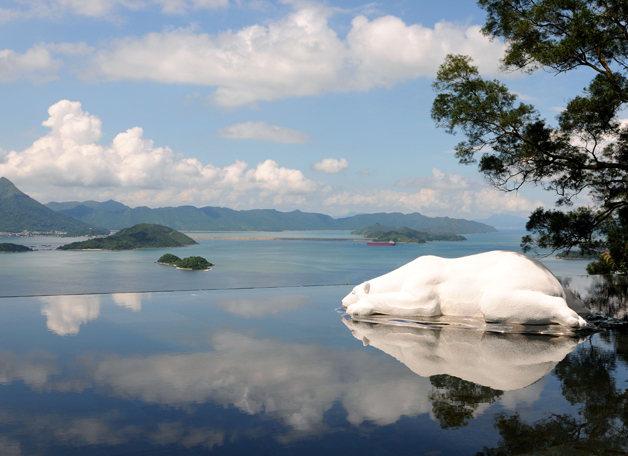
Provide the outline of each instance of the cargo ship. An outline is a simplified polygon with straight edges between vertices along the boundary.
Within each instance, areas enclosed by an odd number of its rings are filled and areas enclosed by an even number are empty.
[[[392,240],[391,240],[387,242],[367,242],[367,245],[370,246],[389,246],[396,245],[396,243]]]

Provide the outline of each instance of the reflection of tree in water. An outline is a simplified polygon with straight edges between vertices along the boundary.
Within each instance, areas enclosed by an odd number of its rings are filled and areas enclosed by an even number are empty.
[[[432,404],[433,412],[443,429],[453,429],[467,426],[469,420],[473,418],[473,414],[481,403],[493,404],[503,393],[503,392],[471,382],[447,375],[436,375],[430,377],[431,384],[436,388],[429,394],[428,398]]]
[[[616,356],[614,351],[601,348],[588,343],[582,345],[563,360],[554,370],[554,374],[561,382],[561,391],[566,400],[571,404],[578,407],[577,415],[564,414],[560,415],[553,414],[547,418],[537,421],[532,424],[525,423],[517,413],[511,415],[500,413],[495,415],[495,426],[502,437],[497,448],[486,448],[477,455],[503,455],[537,451],[542,451],[548,454],[572,454],[575,449],[588,454],[605,454],[617,451],[625,452],[628,448],[628,390],[619,389],[613,374],[617,366]],[[606,334],[607,341],[616,347],[626,348],[628,344],[628,334],[613,331]]]
[[[593,312],[620,320],[628,320],[628,279],[624,276],[606,275],[595,277],[594,282],[588,290],[589,298],[586,303],[591,310]]]

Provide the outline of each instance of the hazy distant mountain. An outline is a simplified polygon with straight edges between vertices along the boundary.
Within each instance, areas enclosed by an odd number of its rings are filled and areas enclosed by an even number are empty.
[[[473,221],[490,225],[495,227],[499,230],[525,230],[525,226],[528,220],[529,219],[521,217],[505,214],[495,214],[485,219],[477,219]]]
[[[87,224],[74,218],[55,212],[22,192],[10,181],[4,177],[0,177],[0,232],[45,231],[62,231],[72,235],[99,234],[106,234],[107,232],[99,229],[95,229]]]
[[[82,203],[69,209],[65,209],[60,212],[68,215],[72,215],[83,222],[109,229],[117,230],[140,223],[150,223],[168,226],[177,230],[204,231],[241,231],[324,230],[339,229],[334,219],[323,214],[305,213],[300,211],[282,212],[273,209],[238,211],[226,208],[214,207],[197,208],[192,206],[169,207],[152,209],[147,207],[129,208],[119,212],[110,212],[102,210],[85,210],[86,206]],[[64,203],[55,203],[51,208],[58,207]]]
[[[351,217],[357,215],[366,214],[363,212],[359,212],[351,211],[346,214],[337,216],[331,216],[335,219],[346,218]]]
[[[463,219],[457,219],[446,217],[428,217],[415,212],[411,214],[391,213],[362,214],[336,220],[340,224],[338,229],[344,229],[357,230],[378,223],[381,225],[399,227],[407,227],[416,230],[429,231],[433,233],[443,233],[464,234],[498,232],[493,226]]]
[[[255,231],[310,230],[354,230],[378,223],[389,226],[405,226],[409,228],[439,233],[465,234],[495,232],[495,227],[462,219],[454,219],[447,217],[427,217],[417,213],[411,214],[392,213],[362,214],[336,219],[323,214],[298,211],[282,212],[272,209],[243,210],[239,211],[218,207],[208,207],[198,208],[191,206],[169,207],[153,209],[146,207],[130,208],[114,201],[100,203],[89,201],[87,202],[49,203],[47,207],[75,217],[88,224],[114,230],[120,229],[141,223],[149,223],[168,226],[177,230],[200,231]]]
[[[115,213],[120,212],[130,208],[129,207],[121,203],[111,200],[104,202],[98,202],[89,200],[91,201],[79,202],[74,201],[61,203],[51,202],[45,205],[55,211],[63,213],[75,217],[72,213],[83,214],[88,214],[95,211],[102,211]]]

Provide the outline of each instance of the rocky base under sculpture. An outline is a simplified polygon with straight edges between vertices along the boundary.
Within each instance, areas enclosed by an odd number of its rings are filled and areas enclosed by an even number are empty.
[[[459,258],[449,259],[432,256],[423,256],[389,273],[358,285],[341,301],[349,315],[364,315],[379,314],[411,317],[420,316],[463,316],[481,318],[488,322],[524,324],[557,324],[578,329],[587,327],[587,322],[580,316],[589,313],[582,303],[570,290],[565,290],[553,274],[539,261],[515,252],[503,251],[494,251]]]

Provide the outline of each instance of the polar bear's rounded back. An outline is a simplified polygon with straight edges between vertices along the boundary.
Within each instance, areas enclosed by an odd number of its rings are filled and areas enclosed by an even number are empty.
[[[562,287],[556,278],[548,268],[537,260],[519,253],[510,251],[493,251],[449,260],[448,271],[449,279],[456,281],[456,277],[467,276],[474,278],[479,286],[506,287],[521,289],[533,289],[538,291],[562,293]]]
[[[349,313],[355,315],[368,315],[374,313],[404,316],[429,316],[442,315],[484,317],[485,321],[536,324],[556,323],[572,327],[586,327],[586,322],[567,306],[565,290],[553,274],[540,262],[519,253],[507,251],[493,251],[459,258],[449,259],[430,256],[423,256],[389,273],[363,283],[342,301]]]

